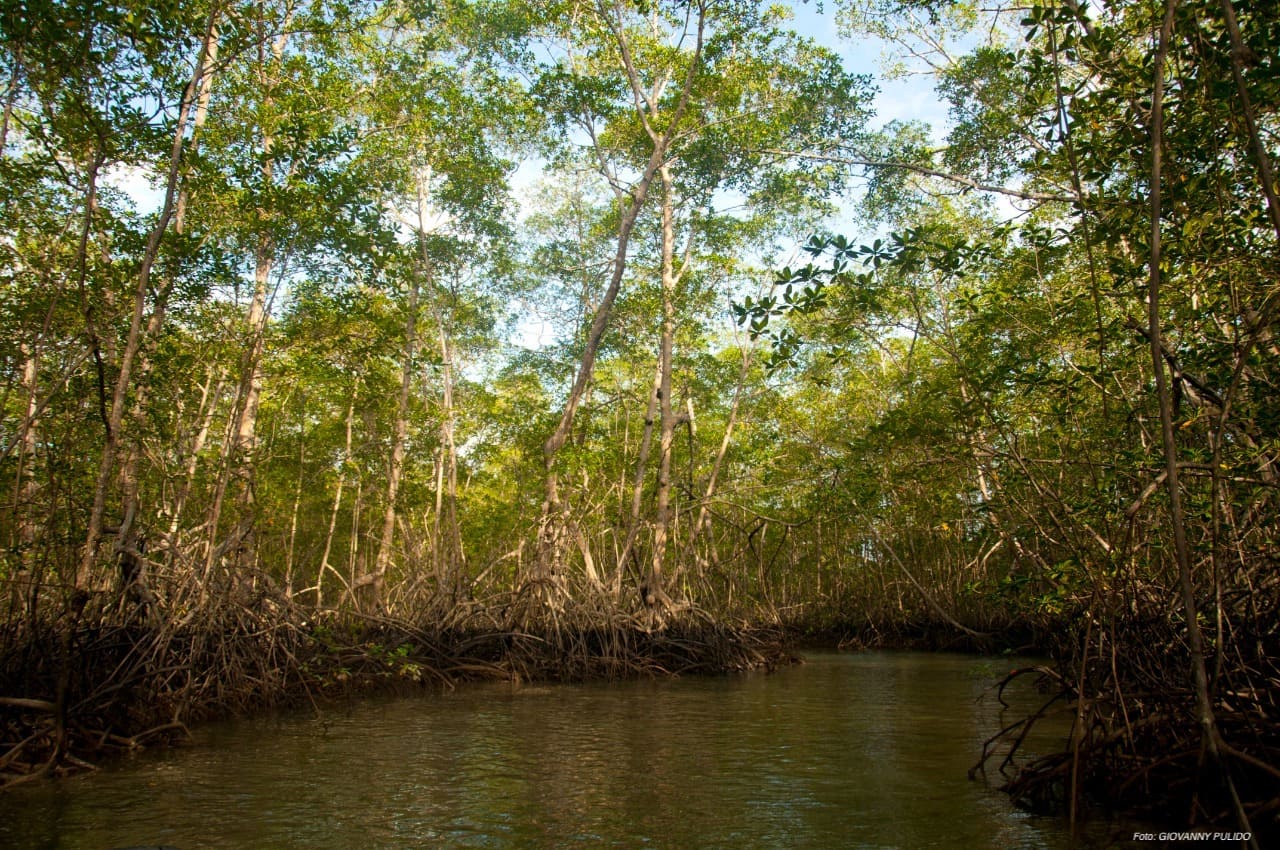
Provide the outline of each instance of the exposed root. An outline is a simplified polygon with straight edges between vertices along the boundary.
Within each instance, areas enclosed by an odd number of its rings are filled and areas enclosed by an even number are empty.
[[[373,691],[450,687],[467,680],[548,681],[608,680],[718,673],[771,667],[788,662],[782,633],[724,625],[691,606],[669,616],[661,629],[651,628],[644,615],[612,609],[598,600],[588,604],[567,603],[534,616],[529,606],[470,604],[466,616],[417,623],[386,616],[307,611],[264,597],[251,604],[223,604],[185,625],[126,622],[74,627],[52,622],[0,641],[0,693],[14,695],[0,697],[0,788],[93,767],[90,760],[159,743],[177,743],[190,737],[188,722],[228,714],[242,714],[273,705],[340,698]]]
[[[1022,807],[1041,812],[1066,812],[1074,802],[1078,811],[1090,806],[1118,809],[1167,822],[1236,826],[1243,815],[1264,844],[1280,836],[1280,670],[1271,631],[1235,643],[1231,654],[1224,653],[1214,695],[1221,762],[1209,758],[1186,679],[1185,656],[1177,621],[1170,619],[1126,620],[1094,629],[1094,647],[1086,655],[1074,636],[1064,636],[1063,661],[1055,668],[1036,667],[1014,670],[997,685],[998,696],[1014,680],[1036,672],[1056,693],[1037,711],[1004,728],[986,744],[971,777],[1002,753],[999,769],[1008,778],[1003,787]],[[1044,719],[1048,706],[1060,701],[1073,716],[1071,733],[1058,752],[1024,757],[1021,751],[1030,728]]]

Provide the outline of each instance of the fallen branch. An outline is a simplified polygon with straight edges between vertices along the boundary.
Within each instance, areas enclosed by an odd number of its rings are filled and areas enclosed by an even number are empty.
[[[56,712],[57,708],[55,704],[44,700],[23,698],[7,697],[0,697],[0,706],[4,706],[27,709],[51,713]]]

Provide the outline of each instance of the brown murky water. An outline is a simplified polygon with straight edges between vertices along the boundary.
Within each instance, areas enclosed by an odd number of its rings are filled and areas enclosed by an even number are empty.
[[[77,779],[15,790],[0,797],[0,846],[17,850],[102,850],[133,845],[270,850],[274,848],[358,849],[439,847],[532,848],[903,848],[1051,848],[1111,846],[1110,835],[1129,837],[1120,826],[1095,825],[1082,842],[1071,843],[1063,822],[1017,811],[999,791],[965,777],[984,739],[1002,723],[1001,706],[986,689],[1011,665],[1009,661],[916,653],[812,654],[806,664],[771,675],[598,685],[537,687],[475,686],[445,694],[361,703],[344,710],[228,723],[199,729],[194,747],[146,754]],[[1041,698],[1028,684],[1016,697],[1025,707]]]

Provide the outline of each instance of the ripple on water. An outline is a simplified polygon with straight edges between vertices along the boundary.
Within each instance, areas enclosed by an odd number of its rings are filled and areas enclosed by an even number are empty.
[[[1069,846],[1062,823],[1018,812],[1003,795],[965,776],[984,739],[1000,725],[999,704],[982,693],[1003,669],[981,659],[911,653],[870,653],[858,655],[813,655],[807,664],[769,675],[539,688],[479,686],[413,699],[367,701],[322,717],[288,716],[216,725],[200,730],[194,748],[144,755],[95,774],[60,783],[18,789],[0,799],[0,846],[21,850],[95,850],[132,845],[169,844],[182,848],[363,850],[428,847],[529,848],[589,847],[646,848],[1005,848],[1052,850]],[[1040,697],[1029,689],[1014,695],[1030,707]]]

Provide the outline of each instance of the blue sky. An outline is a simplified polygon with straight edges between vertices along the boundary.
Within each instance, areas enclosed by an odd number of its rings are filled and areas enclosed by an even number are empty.
[[[846,68],[852,72],[871,75],[880,90],[874,102],[878,125],[894,120],[919,120],[930,124],[938,135],[945,123],[946,109],[936,97],[931,80],[921,75],[891,79],[883,78],[882,60],[886,47],[882,42],[868,39],[857,43],[838,34],[834,4],[827,4],[821,13],[816,2],[804,2],[788,2],[794,13],[793,26],[797,32],[836,52],[842,59]]]
[[[936,97],[930,80],[922,76],[886,79],[882,75],[882,58],[885,48],[882,43],[872,40],[857,42],[841,37],[838,32],[834,5],[828,4],[820,11],[820,3],[791,1],[786,3],[794,12],[793,26],[797,32],[836,52],[842,59],[846,68],[856,73],[871,74],[879,90],[874,104],[877,126],[893,120],[914,120],[923,121],[933,126],[935,134],[940,134],[945,122],[946,110]],[[152,178],[133,169],[123,170],[108,177],[110,181],[131,195],[142,211],[159,208],[162,195]],[[531,162],[514,175],[516,184],[528,185],[540,169]]]
[[[932,126],[935,136],[941,137],[946,121],[946,110],[935,95],[931,79],[923,75],[886,78],[882,68],[887,45],[874,39],[856,41],[842,37],[838,31],[834,3],[820,9],[819,3],[790,0],[786,3],[794,13],[792,24],[796,32],[809,37],[838,54],[849,71],[871,75],[879,91],[874,102],[876,126],[895,120],[924,122]],[[162,193],[153,178],[136,169],[121,169],[109,176],[110,182],[129,193],[141,211],[157,210],[162,200]],[[512,177],[512,185],[517,198],[529,192],[538,192],[536,186],[542,178],[542,162],[535,158],[524,163]],[[846,205],[846,210],[828,223],[834,229],[856,236],[861,229]],[[522,344],[535,347],[548,329],[526,321],[519,334]],[[786,256],[773,259],[790,261]]]
[[[893,121],[921,121],[931,126],[935,137],[941,139],[946,126],[947,110],[936,96],[931,77],[920,74],[885,78],[883,65],[888,46],[883,42],[869,38],[860,41],[844,38],[838,33],[835,5],[829,2],[820,12],[818,4],[788,0],[784,4],[792,9],[794,16],[791,25],[797,33],[806,36],[840,56],[846,69],[852,72],[871,76],[878,90],[874,103],[875,117],[872,125],[878,127]],[[520,322],[516,334],[517,345],[535,349],[554,337],[554,327],[527,312]],[[847,198],[840,212],[827,221],[828,227],[856,238],[870,238],[865,226],[857,220],[853,208],[856,194]],[[542,160],[533,159],[525,162],[512,177],[512,187],[517,198],[526,193],[536,193],[542,177]],[[784,264],[804,261],[798,245],[783,246],[779,255],[756,258],[766,266],[779,267]]]

